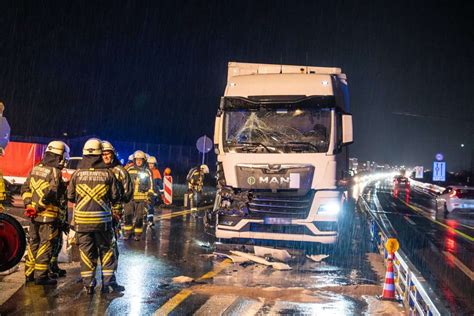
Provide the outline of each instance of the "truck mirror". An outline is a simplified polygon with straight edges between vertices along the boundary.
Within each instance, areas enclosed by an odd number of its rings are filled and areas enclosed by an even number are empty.
[[[221,131],[221,122],[222,116],[216,116],[215,120],[214,137],[214,144],[217,145],[219,144],[220,135]]]
[[[348,114],[343,114],[342,117],[342,144],[345,145],[351,144],[353,141],[353,132],[352,115]]]

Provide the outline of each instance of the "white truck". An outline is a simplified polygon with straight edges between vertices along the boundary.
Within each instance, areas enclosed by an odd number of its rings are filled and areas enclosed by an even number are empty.
[[[215,121],[214,142],[218,161],[217,168],[218,189],[214,208],[216,237],[223,241],[240,243],[251,240],[303,242],[330,244],[337,242],[338,230],[338,218],[345,200],[344,185],[348,172],[348,154],[346,145],[352,143],[352,117],[349,113],[349,97],[346,77],[339,68],[241,63],[229,62],[227,84]]]

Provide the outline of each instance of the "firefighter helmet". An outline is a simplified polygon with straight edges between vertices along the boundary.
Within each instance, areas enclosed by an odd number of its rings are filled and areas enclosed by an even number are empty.
[[[60,141],[53,141],[48,144],[45,152],[49,152],[60,156],[63,156],[66,151],[69,155],[69,148],[64,142]]]
[[[83,148],[83,155],[101,155],[102,153],[102,145],[100,140],[96,138],[92,138],[88,140],[87,140]]]
[[[128,161],[133,161],[134,157],[132,153],[130,156],[129,154]]]
[[[111,143],[107,141],[102,141],[101,143],[102,147],[102,151],[110,151],[114,153],[115,153],[115,149]]]
[[[201,172],[202,172],[206,174],[210,173],[209,172],[209,169],[207,165],[204,164],[200,166],[200,168]]]
[[[148,163],[152,163],[155,164],[157,163],[157,161],[156,157],[152,156],[150,156],[147,160]]]
[[[142,159],[146,160],[146,154],[142,151],[140,150],[138,150],[134,152],[133,157],[135,159]]]

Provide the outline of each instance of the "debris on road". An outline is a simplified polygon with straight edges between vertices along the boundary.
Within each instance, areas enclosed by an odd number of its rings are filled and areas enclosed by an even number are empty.
[[[256,246],[254,246],[254,251],[255,255],[261,257],[265,258],[266,257],[270,257],[279,261],[283,262],[287,262],[292,259],[291,255],[289,254],[287,250],[278,249],[266,247]]]
[[[190,283],[194,281],[194,279],[190,277],[184,276],[180,276],[172,278],[172,282],[175,283]]]
[[[272,262],[268,261],[265,259],[251,254],[238,251],[229,251],[233,254],[241,257],[246,258],[257,263],[272,267],[277,270],[291,270],[292,268],[288,265],[286,263],[278,262]]]
[[[250,259],[235,255],[231,255],[223,253],[214,252],[213,254],[217,256],[231,259],[233,263],[240,263],[249,262],[250,260]]]
[[[329,257],[330,256],[325,254],[322,254],[318,255],[306,255],[307,258],[312,260],[316,262],[320,262],[325,259]]]

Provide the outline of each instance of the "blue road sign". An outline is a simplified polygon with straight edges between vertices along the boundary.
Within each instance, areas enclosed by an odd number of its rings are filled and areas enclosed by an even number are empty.
[[[432,180],[435,181],[439,181],[443,182],[446,181],[446,162],[438,161],[434,161],[433,164],[433,175]]]

